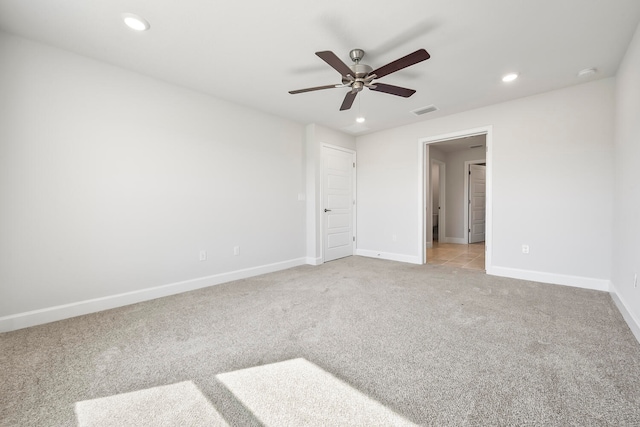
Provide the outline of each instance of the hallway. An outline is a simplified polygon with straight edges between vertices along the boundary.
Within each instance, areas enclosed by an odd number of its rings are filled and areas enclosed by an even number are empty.
[[[485,270],[485,243],[483,242],[472,244],[463,244],[441,243],[435,241],[432,248],[427,248],[427,264],[433,264],[444,265],[477,270]]]

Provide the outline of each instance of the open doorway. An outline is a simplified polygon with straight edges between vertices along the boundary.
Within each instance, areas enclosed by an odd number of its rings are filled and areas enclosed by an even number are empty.
[[[490,271],[491,262],[491,127],[476,129],[422,139],[419,141],[422,161],[421,190],[423,227],[421,232],[423,262],[436,261],[441,264],[447,264]],[[473,173],[473,180],[469,180],[469,171]]]

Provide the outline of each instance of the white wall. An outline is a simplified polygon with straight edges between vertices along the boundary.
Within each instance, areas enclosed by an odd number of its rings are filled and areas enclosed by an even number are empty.
[[[640,159],[640,26],[639,26],[618,72],[616,82],[615,162],[614,229],[613,272],[612,281],[617,296],[627,310],[622,310],[640,342],[640,281],[637,287],[633,286],[634,274],[640,275],[640,189],[639,181]]]
[[[305,261],[305,203],[298,200],[298,193],[305,193],[303,125],[216,99],[47,46],[0,34],[0,228],[0,320],[22,313],[99,298],[238,271],[261,272],[259,267],[282,268]],[[198,261],[199,250],[208,251],[208,261]],[[240,256],[233,256],[233,246],[240,245]],[[196,283],[203,287],[216,281],[212,279]]]
[[[612,225],[613,127],[614,79],[605,79],[449,116],[358,137],[358,249],[394,254],[419,260],[421,208],[419,201],[420,165],[418,139],[492,125],[493,213],[492,265],[501,268],[501,274],[512,273],[552,282],[575,283],[605,289],[611,276]],[[531,254],[523,255],[520,248],[523,243],[530,245]],[[397,233],[398,242],[391,240],[392,233]]]

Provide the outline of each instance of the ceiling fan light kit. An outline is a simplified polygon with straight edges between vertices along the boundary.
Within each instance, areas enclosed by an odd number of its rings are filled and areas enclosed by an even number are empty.
[[[371,90],[408,98],[414,94],[415,90],[377,82],[375,80],[397,71],[426,60],[431,57],[425,49],[420,49],[395,61],[374,70],[371,66],[361,63],[366,51],[361,49],[352,49],[349,54],[353,64],[349,66],[342,61],[331,51],[316,52],[316,55],[341,74],[342,84],[328,85],[290,91],[290,95],[313,91],[334,88],[350,88],[351,90],[346,94],[340,109],[342,111],[350,109],[358,93],[366,87]]]

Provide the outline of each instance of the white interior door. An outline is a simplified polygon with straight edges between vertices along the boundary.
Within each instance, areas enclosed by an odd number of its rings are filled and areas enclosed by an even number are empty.
[[[485,242],[485,221],[486,199],[486,166],[470,164],[469,183],[469,234],[469,243]]]
[[[323,146],[322,160],[323,165],[322,174],[322,185],[323,203],[321,215],[323,215],[323,256],[325,262],[352,255],[354,246],[353,217],[355,200],[354,195],[355,152]]]

